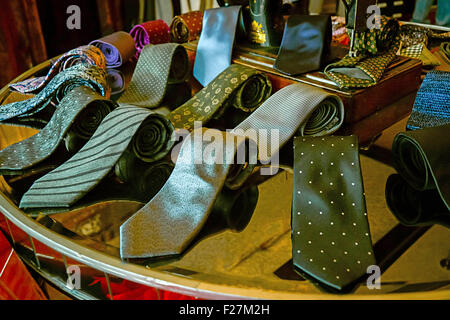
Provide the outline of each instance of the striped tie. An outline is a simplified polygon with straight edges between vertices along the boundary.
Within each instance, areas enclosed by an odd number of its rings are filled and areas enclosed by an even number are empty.
[[[118,102],[128,104],[144,107],[151,108],[159,106],[164,97],[168,84],[179,83],[185,80],[189,71],[189,64],[186,51],[182,45],[171,43],[156,45],[147,45],[143,50],[140,56],[130,83],[127,89],[119,99]]]
[[[172,137],[173,127],[166,118],[149,110],[129,105],[123,105],[112,112],[106,117],[92,137],[81,150],[65,163],[36,181],[22,199],[20,203],[20,208],[57,207],[69,207],[79,200],[97,185],[100,181],[106,177],[128,147],[144,159],[148,157],[155,161],[165,156],[173,144]]]
[[[30,116],[44,109],[54,98],[58,104],[66,94],[76,87],[81,86],[86,86],[101,94],[102,96],[106,96],[108,92],[107,77],[106,71],[95,66],[79,64],[65,70],[54,77],[45,88],[40,91],[36,96],[27,100],[4,105],[0,107],[0,121],[3,121],[18,117],[25,117]]]
[[[0,174],[5,175],[16,175],[23,174],[26,170],[34,167],[52,155],[57,149],[64,139],[70,137],[66,140],[69,146],[74,144],[73,140],[78,138],[85,142],[91,137],[104,117],[116,107],[115,103],[101,96],[86,86],[76,88],[66,95],[57,108],[50,121],[44,129],[26,140],[21,141],[6,148],[0,152]]]

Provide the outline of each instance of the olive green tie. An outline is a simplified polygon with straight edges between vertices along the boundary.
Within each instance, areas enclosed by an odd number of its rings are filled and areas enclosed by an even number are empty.
[[[186,78],[190,69],[186,51],[182,45],[171,43],[152,45],[145,46],[140,56],[138,61],[130,83],[124,93],[117,101],[122,104],[130,104],[143,107],[152,108],[159,106],[165,95],[168,85],[183,82]]]
[[[400,177],[391,177],[388,181],[386,188],[387,202],[391,210],[401,223],[408,225],[428,225],[439,223],[450,227],[450,185],[449,181],[450,173],[450,151],[447,138],[450,134],[450,123],[445,125],[401,133],[395,137],[392,148],[393,160]]]
[[[379,82],[384,73],[386,68],[395,58],[400,46],[399,25],[396,20],[381,18],[381,29],[370,29],[369,31],[357,33],[355,44],[355,48],[358,52],[358,57],[353,57],[347,56],[335,63],[328,65],[325,69],[325,74],[341,88],[362,88],[372,86]]]
[[[214,118],[219,118],[230,106],[245,112],[252,112],[262,104],[270,95],[272,91],[271,83],[264,74],[252,68],[240,65],[233,64],[220,74],[198,93],[184,104],[172,112],[169,117],[176,129],[185,129],[191,131],[193,130],[195,121],[201,121],[206,122]]]
[[[353,136],[341,137],[331,136],[329,137],[294,137],[294,175],[292,221],[292,251],[295,270],[304,275],[317,281],[326,288],[332,288],[336,290],[344,290],[366,274],[367,267],[376,264],[372,246],[367,215],[359,158],[357,137]]]
[[[33,136],[8,147],[0,151],[0,174],[5,175],[18,175],[23,174],[26,170],[34,167],[51,156],[65,138],[68,151],[73,152],[75,148],[74,145],[83,144],[91,137],[105,116],[114,109],[117,105],[113,102],[103,97],[88,87],[82,86],[74,89],[65,96],[58,106],[50,121],[45,128]]]
[[[82,198],[105,178],[113,169],[115,165],[126,150],[131,150],[141,159],[151,162],[161,160],[168,152],[175,142],[172,138],[173,128],[170,122],[163,116],[144,108],[128,105],[121,105],[107,116],[100,125],[92,137],[79,152],[59,167],[37,180],[22,198],[20,204],[20,208],[63,207],[69,207]]]

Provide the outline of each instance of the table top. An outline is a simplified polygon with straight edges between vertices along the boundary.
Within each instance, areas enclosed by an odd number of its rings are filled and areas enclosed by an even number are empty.
[[[322,291],[293,272],[291,265],[291,249],[290,228],[292,191],[292,174],[288,168],[270,179],[259,183],[259,200],[249,225],[240,233],[226,230],[198,240],[193,247],[177,259],[153,261],[122,261],[119,254],[119,227],[122,222],[137,211],[143,204],[129,201],[115,201],[100,203],[89,207],[50,216],[53,221],[49,224],[28,216],[17,207],[18,200],[10,186],[1,177],[0,210],[7,219],[7,223],[0,226],[11,236],[20,255],[49,279],[54,282],[61,267],[73,263],[82,265],[88,278],[103,273],[118,278],[126,279],[145,285],[206,299],[235,298],[292,299],[450,299],[450,271],[442,266],[442,261],[450,260],[450,230],[440,226],[413,228],[400,226],[387,207],[384,198],[385,179],[395,171],[389,164],[374,159],[370,153],[361,156],[361,161],[372,240],[377,261],[382,270],[381,289],[372,291],[362,282],[353,293],[342,295],[334,295]],[[32,136],[37,130],[10,126],[0,126],[0,148]],[[388,149],[394,134],[404,130],[404,122],[391,126],[373,147]],[[26,73],[14,81],[29,77],[50,66],[48,61]],[[0,98],[6,96],[8,89],[4,88],[0,93]],[[64,282],[64,271],[58,275]]]

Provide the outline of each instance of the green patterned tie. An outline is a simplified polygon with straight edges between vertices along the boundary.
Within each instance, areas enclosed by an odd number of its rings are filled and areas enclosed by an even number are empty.
[[[5,175],[19,175],[32,168],[51,156],[57,149],[65,138],[69,151],[73,150],[74,140],[86,142],[92,136],[104,117],[116,107],[115,103],[101,96],[88,87],[82,86],[74,89],[63,98],[50,121],[45,128],[33,136],[10,146],[0,152],[0,174]]]
[[[396,20],[381,18],[381,29],[370,29],[369,31],[356,33],[355,48],[358,52],[358,57],[345,56],[341,61],[328,65],[325,69],[325,74],[341,88],[361,88],[373,86],[380,80],[384,73],[386,68],[395,58],[400,46],[399,25]]]
[[[141,160],[150,162],[160,160],[168,153],[174,142],[172,138],[173,128],[170,122],[164,117],[147,109],[129,105],[121,105],[106,117],[92,137],[80,151],[62,165],[36,181],[20,201],[20,208],[61,207],[69,207],[82,198],[109,174],[126,150],[132,150]]]
[[[40,91],[36,96],[27,100],[4,105],[0,107],[0,121],[10,120],[8,119],[25,117],[33,115],[42,110],[54,99],[58,103],[73,89],[80,86],[86,86],[97,92],[103,96],[107,95],[109,89],[107,83],[107,75],[105,70],[91,65],[79,64],[65,70],[56,75],[48,84],[45,88]]]
[[[190,69],[186,51],[182,45],[171,43],[155,45],[147,45],[143,50],[140,56],[130,83],[123,95],[119,98],[118,102],[122,104],[130,104],[143,107],[152,108],[159,106],[165,95],[168,84],[180,83],[185,80]]]
[[[206,122],[214,118],[219,118],[230,106],[245,112],[252,112],[257,108],[270,96],[272,89],[271,83],[264,74],[252,68],[240,65],[233,64],[220,74],[212,81],[192,98],[184,104],[172,112],[169,117],[176,129],[184,129],[192,131],[194,127],[194,121],[201,121]]]
[[[329,137],[294,137],[294,176],[292,222],[293,263],[298,272],[323,284],[325,288],[329,287],[338,290],[343,290],[365,275],[368,266],[375,264],[375,260],[369,231],[359,158],[357,137],[353,136],[343,137],[333,136]]]

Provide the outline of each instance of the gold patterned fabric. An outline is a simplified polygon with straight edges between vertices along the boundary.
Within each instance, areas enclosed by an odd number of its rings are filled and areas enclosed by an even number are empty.
[[[325,74],[341,88],[361,88],[373,86],[378,82],[383,75],[387,66],[394,60],[400,47],[400,38],[398,33],[399,25],[396,20],[383,18],[381,21],[381,29],[373,29],[364,33],[357,33],[355,44],[355,48],[358,52],[358,57],[345,56],[341,61],[328,65],[325,69]]]
[[[271,83],[265,75],[255,69],[240,65],[233,64],[220,74],[212,81],[192,98],[184,104],[172,112],[169,117],[175,128],[179,129],[194,130],[194,121],[201,121],[206,122],[211,119],[220,117],[228,107],[233,107],[248,112],[252,112],[257,108],[270,96],[272,89]]]

